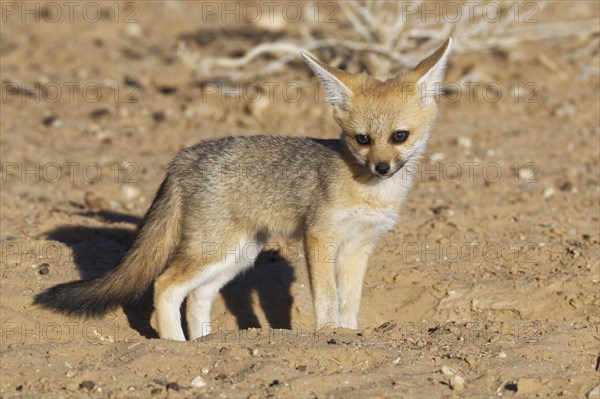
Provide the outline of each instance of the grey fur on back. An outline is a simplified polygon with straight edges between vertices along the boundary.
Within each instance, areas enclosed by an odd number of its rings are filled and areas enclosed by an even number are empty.
[[[199,143],[180,152],[170,165],[167,179],[174,179],[183,191],[183,211],[186,216],[184,223],[184,239],[195,231],[204,235],[201,240],[221,240],[230,233],[222,230],[230,226],[245,227],[249,235],[260,234],[252,237],[260,240],[272,235],[298,236],[309,221],[300,219],[312,214],[311,209],[324,200],[331,200],[334,193],[329,192],[331,180],[340,178],[338,171],[348,160],[343,157],[339,140],[317,140],[309,138],[272,136],[247,136],[243,137],[229,137]]]

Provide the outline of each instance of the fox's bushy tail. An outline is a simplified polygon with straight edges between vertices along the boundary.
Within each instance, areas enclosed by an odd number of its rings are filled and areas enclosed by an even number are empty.
[[[129,302],[142,295],[165,268],[169,258],[177,248],[181,237],[182,215],[182,201],[177,182],[167,177],[158,190],[151,206],[138,229],[136,237],[131,247],[117,267],[103,275],[90,280],[77,281],[56,285],[37,295],[33,301],[36,305],[73,316],[98,317],[116,308],[121,304]]]

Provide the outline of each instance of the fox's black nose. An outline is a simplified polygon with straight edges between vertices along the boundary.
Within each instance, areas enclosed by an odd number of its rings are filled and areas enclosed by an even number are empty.
[[[384,162],[379,162],[375,167],[376,172],[382,175],[384,175],[388,173],[390,169],[390,165],[388,163]]]

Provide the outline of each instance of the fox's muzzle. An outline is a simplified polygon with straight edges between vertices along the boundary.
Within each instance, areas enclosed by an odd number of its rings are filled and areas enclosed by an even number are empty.
[[[403,167],[406,163],[406,161],[400,161],[396,163],[389,163],[384,161],[380,161],[375,164],[370,164],[369,168],[372,174],[376,177],[380,179],[386,179],[391,177]]]

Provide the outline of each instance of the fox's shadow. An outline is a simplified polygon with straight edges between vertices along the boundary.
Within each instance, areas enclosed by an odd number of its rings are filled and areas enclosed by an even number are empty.
[[[246,329],[252,327],[261,327],[258,317],[252,308],[253,300],[252,295],[255,291],[261,307],[271,328],[291,329],[291,310],[293,299],[291,293],[291,285],[295,278],[292,266],[275,251],[269,250],[261,253],[255,263],[255,267],[238,276],[220,291],[229,311],[235,316],[239,329]],[[45,233],[46,238],[64,243],[72,249],[74,263],[78,269],[82,279],[90,279],[103,274],[116,267],[129,247],[135,235],[135,229],[103,227],[73,226],[63,226]],[[147,338],[157,338],[157,334],[150,324],[150,320],[153,310],[153,290],[151,287],[143,296],[134,302],[123,306],[124,311],[131,327]],[[108,222],[140,223],[141,219],[134,216],[113,212],[102,211],[97,213],[87,212],[82,215],[101,219]],[[185,317],[181,317],[186,330]]]

